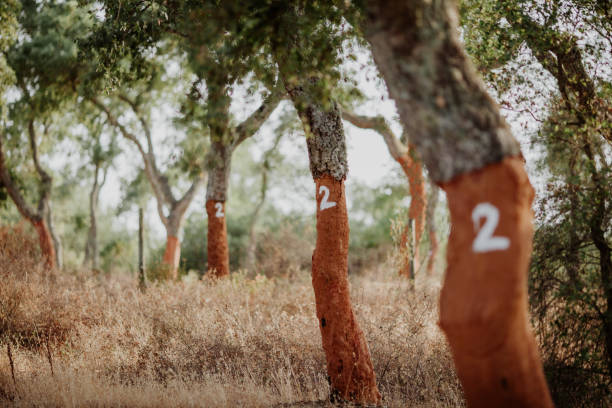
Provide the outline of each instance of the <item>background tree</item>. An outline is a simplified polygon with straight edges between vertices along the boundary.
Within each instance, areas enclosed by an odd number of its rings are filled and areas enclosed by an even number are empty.
[[[116,133],[111,132],[112,137],[107,141],[103,140],[105,130],[107,130],[106,122],[99,116],[95,117],[89,112],[82,115],[81,124],[85,124],[87,129],[87,134],[82,136],[79,141],[83,150],[89,154],[90,160],[86,167],[93,167],[93,181],[89,195],[89,223],[86,242],[84,252],[83,265],[94,270],[99,270],[100,267],[98,233],[98,215],[99,197],[100,191],[106,183],[109,170],[119,152],[117,146]]]
[[[411,198],[408,216],[409,220],[402,234],[400,247],[405,253],[410,246],[414,252],[411,260],[410,254],[405,254],[403,263],[400,269],[400,274],[412,278],[415,271],[419,269],[420,265],[419,247],[425,227],[426,218],[427,198],[425,192],[425,183],[422,166],[414,150],[400,140],[393,132],[383,116],[371,117],[356,114],[348,110],[342,109],[342,118],[357,127],[364,129],[373,129],[382,136],[392,158],[399,163],[408,180]],[[408,245],[409,233],[414,229],[414,241]],[[430,229],[430,240],[432,239],[431,231],[433,231],[433,240],[436,240],[435,229]],[[411,225],[414,219],[414,226]]]
[[[166,230],[166,248],[161,262],[168,268],[169,277],[177,279],[180,257],[180,241],[179,236],[187,210],[205,180],[201,162],[193,155],[193,151],[181,156],[189,162],[181,164],[191,178],[189,188],[181,197],[176,198],[172,190],[169,177],[161,171],[158,164],[154,147],[152,127],[152,118],[157,107],[156,103],[168,95],[166,86],[173,84],[163,74],[163,70],[159,67],[153,67],[149,77],[137,87],[132,84],[131,90],[118,91],[113,100],[106,102],[97,97],[90,97],[90,101],[106,116],[109,123],[126,139],[136,147],[143,161],[144,167],[144,172],[156,199],[158,214]],[[131,128],[139,127],[138,132],[144,136],[144,141],[119,121],[120,114],[112,112],[129,112],[137,125],[132,124]],[[189,133],[186,137],[200,137]]]

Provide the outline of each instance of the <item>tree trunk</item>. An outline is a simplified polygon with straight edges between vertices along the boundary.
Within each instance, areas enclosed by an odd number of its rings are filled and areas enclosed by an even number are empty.
[[[208,240],[207,244],[208,260],[208,269],[214,277],[222,277],[229,276],[229,251],[227,237],[227,233],[225,213],[225,201],[207,200],[206,204],[206,208],[208,219]]]
[[[531,204],[533,192],[519,155],[519,146],[464,51],[458,37],[458,17],[455,1],[388,1],[369,1],[366,36],[371,44],[375,60],[397,105],[401,120],[428,169],[433,180],[441,184],[447,194],[451,217],[451,233],[448,246],[448,267],[440,301],[440,324],[447,337],[468,404],[473,407],[552,407],[535,340],[530,328],[527,312],[527,274],[533,233]],[[484,216],[485,225],[479,224]]]
[[[179,238],[175,235],[168,233],[167,236],[167,240],[164,254],[162,259],[162,263],[168,270],[168,278],[174,280],[178,279],[178,270],[180,261],[181,245]]]
[[[552,407],[534,338],[529,327],[527,308],[527,269],[530,261],[533,229],[531,208],[533,192],[522,163],[519,158],[506,158],[502,162],[461,176],[442,186],[447,193],[451,218],[451,232],[447,253],[448,268],[440,299],[440,324],[449,341],[457,370],[469,405],[479,407]],[[489,222],[495,229],[486,237],[489,247],[479,248],[476,244],[485,233]],[[494,214],[482,214],[486,226],[481,226],[481,216],[474,211],[484,203]],[[500,244],[496,249],[493,243],[507,240],[507,248]]]
[[[58,235],[56,234],[54,224],[52,219],[52,215],[51,204],[48,202],[45,216],[48,228],[52,241],[55,254],[55,266],[59,269],[61,269],[63,265],[63,251],[61,241]]]
[[[408,222],[402,236],[402,248],[405,248],[408,239],[407,234],[409,230],[413,230],[412,259],[406,258],[400,271],[400,275],[406,276],[410,276],[411,263],[413,271],[418,271],[420,267],[420,261],[419,246],[425,227],[425,216],[427,201],[425,194],[425,187],[422,167],[419,161],[411,158],[409,153],[398,157],[398,162],[401,166],[409,182],[411,199],[409,211],[409,219],[414,221],[411,229]]]
[[[138,211],[139,220],[138,237],[138,271],[139,289],[143,292],[146,288],[145,276],[144,263],[144,213],[142,207]]]
[[[252,215],[249,230],[249,241],[247,247],[246,265],[247,269],[252,270],[254,269],[256,258],[256,248],[257,244],[255,227],[258,219],[259,213],[263,207],[267,196],[268,186],[268,172],[270,169],[270,159],[272,155],[276,150],[283,136],[283,132],[279,132],[276,137],[272,147],[263,154],[261,173],[262,178],[260,190],[260,195],[259,200]]]
[[[426,221],[430,244],[430,249],[428,257],[427,272],[429,276],[433,275],[437,258],[438,247],[438,243],[435,220],[435,213],[439,198],[439,188],[435,185],[432,184],[426,212]]]
[[[339,109],[333,102],[330,110],[325,110],[312,101],[302,87],[296,87],[288,91],[306,130],[311,172],[316,185],[317,211],[317,238],[312,260],[312,280],[315,293],[316,310],[320,325],[323,347],[325,352],[333,399],[337,397],[359,403],[378,403],[382,400],[376,384],[376,378],[365,338],[355,318],[350,299],[348,276],[348,258],[349,228],[344,189],[344,183],[348,170],[344,132]]]
[[[97,209],[99,192],[101,185],[98,181],[100,166],[96,165],[94,173],[94,183],[90,195],[90,200],[89,204],[90,208],[90,225],[88,231],[87,240],[85,248],[85,254],[83,262],[83,266],[87,266],[89,264],[92,270],[99,270],[99,258],[97,238]]]
[[[185,213],[180,211],[175,207],[171,208],[169,216],[167,218],[166,228],[167,238],[165,251],[162,259],[162,263],[167,270],[167,278],[175,281],[178,277],[178,271],[180,262],[181,244],[179,237],[179,232],[181,228]],[[184,206],[185,210],[188,206]]]
[[[208,265],[208,269],[216,277],[229,276],[229,250],[227,238],[227,231],[225,211],[225,202],[227,198],[228,182],[231,165],[231,161],[232,147],[218,141],[212,141],[211,148],[208,158],[209,168],[210,168],[206,195],[206,208],[208,219],[208,239],[207,243]]]
[[[49,269],[53,269],[57,263],[55,249],[53,244],[53,240],[46,221],[44,218],[38,219],[30,220],[36,231],[38,235],[39,239],[39,243],[44,261],[45,266]]]

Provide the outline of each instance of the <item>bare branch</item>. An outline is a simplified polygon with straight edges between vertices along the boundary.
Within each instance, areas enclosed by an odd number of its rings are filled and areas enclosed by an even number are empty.
[[[374,130],[382,136],[392,157],[397,160],[408,152],[407,147],[403,145],[397,136],[393,132],[384,117],[380,116],[373,117],[369,117],[356,114],[345,109],[342,109],[342,118],[353,125],[362,129],[369,129]]]
[[[162,176],[157,169],[154,161],[154,157],[145,151],[139,140],[122,125],[118,121],[106,106],[96,98],[89,98],[93,104],[106,114],[108,120],[111,125],[118,129],[123,136],[134,143],[137,147],[144,161],[145,173],[151,185],[158,204],[158,211],[163,223],[167,222],[166,217],[163,213],[163,205],[173,206],[176,201],[171,192],[167,179]]]
[[[285,95],[285,90],[280,81],[271,92],[271,93],[263,102],[260,107],[239,125],[235,129],[235,133],[236,137],[233,143],[232,149],[234,149],[247,139],[255,134],[276,108]]]

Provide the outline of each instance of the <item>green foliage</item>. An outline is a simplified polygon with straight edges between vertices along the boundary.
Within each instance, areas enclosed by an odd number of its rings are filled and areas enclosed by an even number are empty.
[[[5,0],[0,3],[0,120],[5,114],[4,109],[5,101],[4,94],[8,87],[13,84],[15,78],[13,69],[8,65],[5,53],[15,40],[17,36],[17,17],[20,6],[18,0]]]
[[[555,105],[554,110],[535,139],[545,148],[546,154],[540,164],[542,173],[548,174],[547,191],[541,199],[537,213],[538,227],[535,234],[533,259],[530,278],[530,298],[541,342],[547,373],[555,399],[562,406],[577,406],[610,400],[609,388],[612,383],[612,355],[606,346],[611,334],[607,331],[610,326],[612,311],[609,297],[612,291],[610,284],[610,252],[601,249],[612,248],[612,173],[610,155],[605,153],[607,148],[598,133],[599,123],[590,122],[582,126],[576,126],[576,117],[562,106]]]

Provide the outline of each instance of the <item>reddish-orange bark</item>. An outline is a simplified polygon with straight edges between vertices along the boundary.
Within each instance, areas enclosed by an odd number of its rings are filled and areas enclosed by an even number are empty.
[[[312,279],[315,295],[317,316],[319,320],[323,346],[326,356],[328,373],[331,381],[332,393],[343,399],[361,403],[379,403],[382,399],[377,387],[369,351],[363,334],[355,318],[350,300],[348,276],[348,258],[349,228],[345,194],[343,181],[338,181],[329,175],[325,175],[315,180],[317,196],[317,237],[315,250],[312,259]],[[329,188],[329,197],[324,201],[325,194],[320,187]],[[322,201],[335,204],[321,210]]]
[[[51,234],[47,225],[44,220],[39,220],[37,221],[31,221],[38,235],[39,239],[39,243],[42,255],[44,259],[45,266],[49,269],[55,268],[56,262],[56,255]]]
[[[408,180],[410,188],[411,201],[409,211],[409,218],[414,220],[414,233],[413,266],[415,271],[418,270],[420,261],[419,252],[419,243],[424,231],[427,201],[425,193],[425,186],[422,166],[420,162],[411,158],[409,153],[397,158],[398,163],[400,164]],[[410,276],[410,263],[409,254],[407,254],[400,271],[400,275]],[[404,251],[409,241],[408,233],[410,229],[410,223],[408,223],[403,232],[400,245]]]
[[[161,262],[169,268],[169,278],[174,279],[178,279],[178,270],[180,259],[181,247],[180,240],[176,237],[168,234],[167,241],[165,251]]]
[[[537,347],[529,323],[527,307],[527,271],[532,248],[533,216],[531,205],[534,194],[521,159],[514,157],[505,159],[501,162],[461,176],[442,186],[447,195],[451,218],[451,229],[447,254],[448,266],[440,300],[440,325],[448,339],[469,407],[553,407],[547,387]],[[479,217],[474,210],[478,207],[488,206],[488,215]],[[475,239],[484,235],[488,248],[474,244]],[[497,239],[507,242],[499,248],[491,248],[490,244]],[[491,214],[496,207],[499,216],[498,223]],[[487,221],[495,228],[485,234]]]
[[[206,200],[206,209],[208,217],[208,239],[207,243],[208,261],[208,270],[216,277],[223,277],[229,275],[229,254],[225,213],[225,201]]]

